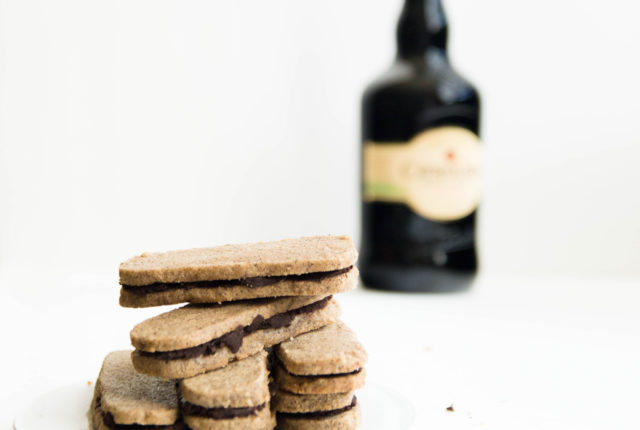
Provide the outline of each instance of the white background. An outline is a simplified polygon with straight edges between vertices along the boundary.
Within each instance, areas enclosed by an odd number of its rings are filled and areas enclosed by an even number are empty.
[[[0,261],[113,270],[117,262],[138,252],[334,232],[358,235],[359,99],[364,86],[387,67],[394,55],[394,29],[400,1],[329,0],[321,2],[285,0],[226,2],[0,0]],[[479,87],[484,101],[483,137],[487,147],[486,190],[480,229],[483,269],[493,273],[540,273],[594,275],[640,275],[640,120],[640,29],[636,22],[640,7],[633,1],[555,1],[457,0],[446,2],[451,24],[451,56],[455,66]]]
[[[18,406],[37,393],[68,381],[94,378],[102,358],[110,349],[128,347],[128,328],[158,311],[117,308],[117,264],[139,252],[327,233],[358,234],[359,101],[363,88],[389,65],[394,55],[394,29],[401,1],[329,0],[168,1],[0,0],[0,303],[0,333],[13,352],[0,355],[0,426],[8,425]],[[640,336],[637,307],[640,300],[640,28],[637,2],[584,0],[518,2],[503,0],[448,0],[451,58],[456,67],[480,88],[484,104],[483,139],[486,144],[486,194],[481,211],[479,234],[483,276],[471,294],[451,296],[401,296],[360,291],[343,297],[344,319],[358,331],[370,354],[370,379],[398,389],[417,406],[416,428],[566,428],[637,428],[638,371]],[[394,350],[381,335],[404,330]],[[452,402],[461,413],[449,416],[443,409]]]

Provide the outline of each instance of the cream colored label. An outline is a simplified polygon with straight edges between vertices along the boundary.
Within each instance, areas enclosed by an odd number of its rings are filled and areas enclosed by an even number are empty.
[[[461,127],[443,126],[425,131],[417,135],[407,143],[379,143],[369,142],[365,144],[363,154],[363,196],[366,201],[398,202],[407,204],[412,210],[426,218],[438,221],[451,221],[459,219],[473,212],[480,202],[481,187],[482,146],[478,137],[470,131]]]

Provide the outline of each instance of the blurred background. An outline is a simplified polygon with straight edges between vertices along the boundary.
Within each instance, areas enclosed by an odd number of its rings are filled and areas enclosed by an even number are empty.
[[[118,262],[138,252],[339,232],[359,236],[359,103],[364,86],[389,66],[395,53],[394,34],[401,1],[328,0],[318,4],[289,0],[226,2],[2,0],[0,6],[0,265],[13,267],[32,263],[92,271],[114,271]],[[479,229],[481,270],[486,273],[640,276],[640,120],[640,29],[636,22],[640,6],[623,0],[509,2],[505,0],[452,0],[445,2],[450,22],[450,54],[454,67],[478,87],[483,98],[482,138],[486,146],[486,182]]]
[[[395,55],[395,28],[403,1],[325,0],[164,1],[0,0],[0,275],[0,333],[11,352],[0,356],[0,428],[8,428],[19,407],[38,393],[74,381],[91,381],[107,351],[129,347],[128,331],[136,323],[160,312],[156,309],[131,310],[117,307],[117,267],[120,261],[142,252],[333,233],[359,236],[360,101],[364,87],[389,67]],[[623,0],[579,0],[520,2],[502,0],[444,0],[450,25],[449,52],[453,67],[474,84],[483,98],[481,137],[485,147],[485,192],[479,215],[480,282],[466,295],[402,295],[358,290],[340,297],[345,321],[356,331],[371,355],[367,370],[370,380],[395,389],[416,405],[415,429],[519,428],[638,428],[640,337],[640,122],[640,4]],[[387,345],[391,337],[401,352]],[[455,415],[445,409],[455,402]]]

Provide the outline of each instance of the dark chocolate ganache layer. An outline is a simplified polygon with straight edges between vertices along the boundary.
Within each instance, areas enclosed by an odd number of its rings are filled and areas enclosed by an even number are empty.
[[[122,285],[123,289],[137,295],[143,295],[179,289],[208,288],[236,286],[244,286],[252,288],[262,287],[272,285],[285,280],[317,282],[346,273],[351,270],[353,266],[348,267],[336,270],[295,275],[257,277],[229,280],[165,283],[156,283],[148,285],[138,286]]]
[[[234,330],[208,342],[192,347],[178,350],[149,352],[138,350],[139,355],[167,361],[177,359],[185,359],[215,354],[216,351],[225,346],[234,353],[238,352],[243,342],[244,337],[259,330],[271,329],[275,329],[289,326],[297,315],[306,314],[319,310],[327,306],[332,296],[328,296],[318,301],[305,306],[278,314],[266,319],[260,315],[256,316],[249,326],[239,326]]]
[[[277,363],[280,368],[280,370],[285,372],[290,375],[301,378],[332,378],[346,376],[355,375],[361,372],[363,368],[359,368],[351,372],[340,373],[330,374],[325,374],[305,375],[295,374],[287,370],[285,366],[280,362]]]
[[[266,403],[252,407],[237,407],[233,408],[221,407],[207,408],[184,401],[181,402],[181,412],[183,416],[194,416],[215,419],[229,419],[241,417],[256,416],[258,412],[265,408]]]
[[[287,418],[310,419],[322,419],[334,416],[343,413],[352,409],[356,406],[357,402],[356,396],[354,396],[350,405],[339,409],[324,411],[318,411],[302,413],[277,412],[277,416]]]
[[[115,423],[114,418],[112,414],[104,411],[101,407],[101,399],[99,396],[96,400],[95,405],[96,410],[101,414],[104,425],[111,430],[186,430],[186,427],[182,421],[177,421],[176,423],[168,425],[153,425],[131,424],[119,424]]]

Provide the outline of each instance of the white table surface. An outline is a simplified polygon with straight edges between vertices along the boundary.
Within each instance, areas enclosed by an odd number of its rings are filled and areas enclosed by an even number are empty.
[[[358,334],[369,353],[368,380],[390,388],[406,396],[416,408],[415,429],[615,429],[640,429],[640,280],[627,279],[507,278],[480,277],[471,292],[451,295],[427,295],[380,293],[360,289],[337,297],[343,308],[343,318]],[[117,306],[118,288],[116,275],[41,273],[4,267],[0,272],[0,298],[4,309],[0,316],[2,340],[0,406],[0,429],[9,429],[18,408],[40,393],[74,381],[93,381],[107,351],[129,347],[128,333],[134,324],[158,313],[159,309],[128,310]],[[452,404],[455,412],[445,410]]]

